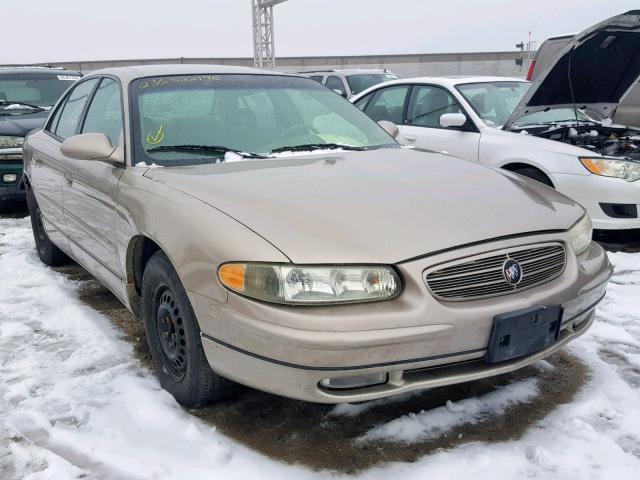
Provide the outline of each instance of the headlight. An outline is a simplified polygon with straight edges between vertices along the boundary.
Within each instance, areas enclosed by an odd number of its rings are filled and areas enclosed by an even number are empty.
[[[591,220],[588,214],[585,214],[580,220],[569,229],[569,236],[572,247],[576,255],[578,255],[586,250],[589,246],[592,239],[593,229]]]
[[[640,162],[594,157],[596,158],[581,157],[580,160],[583,165],[590,172],[596,175],[624,179],[630,182],[640,179]]]
[[[0,148],[21,148],[23,145],[24,137],[12,136],[0,136]]]
[[[221,266],[218,271],[219,279],[224,286],[243,295],[265,301],[283,304],[312,305],[367,302],[393,299],[400,293],[401,285],[399,277],[392,268],[384,266],[303,266],[280,264],[229,263]]]

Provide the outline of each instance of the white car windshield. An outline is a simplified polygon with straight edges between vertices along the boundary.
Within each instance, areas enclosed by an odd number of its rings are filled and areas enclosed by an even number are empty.
[[[226,153],[234,153],[244,158],[296,152],[332,149],[361,150],[386,147],[399,148],[398,144],[379,126],[353,105],[322,85],[307,78],[273,75],[224,74],[220,75],[188,75],[144,78],[132,83],[135,149],[136,161],[167,166],[200,163],[216,163],[230,157]]]
[[[463,84],[457,85],[456,88],[487,125],[494,127],[499,127],[503,125],[524,96],[530,85],[528,82],[512,81],[497,81],[495,82],[487,82]]]

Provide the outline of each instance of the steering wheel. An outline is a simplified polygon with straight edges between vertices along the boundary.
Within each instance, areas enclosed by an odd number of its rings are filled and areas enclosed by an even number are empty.
[[[298,131],[303,135],[308,133],[312,134],[316,134],[316,130],[308,125],[302,124],[296,124],[287,128],[277,136],[276,141],[277,142],[286,137],[297,131]]]

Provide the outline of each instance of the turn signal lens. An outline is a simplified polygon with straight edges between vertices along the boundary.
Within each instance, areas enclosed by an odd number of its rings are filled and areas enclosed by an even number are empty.
[[[590,158],[581,157],[580,160],[584,167],[593,174],[601,176],[625,179],[630,182],[640,179],[640,162],[630,161],[617,159],[599,158],[598,157]]]
[[[228,288],[241,292],[244,292],[245,286],[245,266],[242,264],[226,264],[221,266],[218,273],[221,283]]]
[[[386,266],[304,266],[285,264],[270,264],[256,263],[238,264],[223,264],[218,271],[219,279],[225,287],[252,298],[275,303],[301,305],[313,305],[366,302],[388,300],[396,297],[401,291],[401,282],[394,269]]]

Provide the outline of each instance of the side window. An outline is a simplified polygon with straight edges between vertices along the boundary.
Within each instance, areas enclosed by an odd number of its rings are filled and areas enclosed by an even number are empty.
[[[325,84],[330,89],[339,91],[342,95],[346,95],[345,91],[344,86],[340,78],[336,76],[329,76],[326,81]]]
[[[88,109],[82,130],[82,133],[102,133],[106,135],[114,146],[120,143],[123,127],[121,96],[120,87],[119,83],[112,79],[104,77],[95,93]]]
[[[91,79],[78,84],[70,93],[61,113],[54,133],[63,139],[65,139],[76,134],[77,128],[85,105],[90,95],[99,79]]]
[[[407,115],[407,122],[409,125],[426,127],[431,128],[441,128],[439,120],[441,115],[448,113],[463,113],[454,97],[448,92],[442,88],[431,86],[416,86],[413,89],[409,103]]]
[[[374,97],[364,110],[367,115],[375,121],[385,120],[390,121],[398,125],[402,124],[403,110],[409,87],[405,85],[385,88],[377,91]]]
[[[318,76],[310,76],[311,79],[317,82],[322,83],[323,77],[324,76],[320,75]]]
[[[371,94],[366,95],[354,103],[355,106],[361,110],[364,110],[367,104],[372,97],[375,93],[376,92],[369,93]]]
[[[58,107],[51,117],[45,129],[45,130],[49,132],[54,133],[57,127],[61,113],[64,108],[66,101],[66,97]]]

